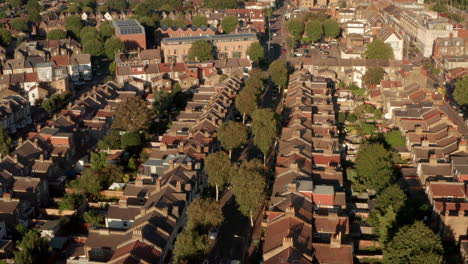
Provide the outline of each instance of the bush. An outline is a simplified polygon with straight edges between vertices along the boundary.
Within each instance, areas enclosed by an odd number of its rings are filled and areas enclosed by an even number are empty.
[[[141,143],[140,135],[137,133],[133,132],[129,132],[121,136],[121,144],[122,148],[126,148],[130,147],[139,146]]]

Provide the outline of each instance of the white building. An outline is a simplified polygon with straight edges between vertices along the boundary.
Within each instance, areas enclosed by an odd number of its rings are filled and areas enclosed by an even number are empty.
[[[390,45],[393,49],[394,59],[398,60],[402,60],[403,58],[403,54],[404,42],[402,37],[394,31],[394,29],[387,25],[386,25],[380,29],[377,34],[377,38],[381,40],[385,43]]]

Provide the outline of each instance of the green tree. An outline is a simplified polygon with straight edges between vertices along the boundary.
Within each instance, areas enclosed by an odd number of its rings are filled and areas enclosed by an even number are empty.
[[[60,29],[53,29],[47,33],[47,39],[50,40],[55,40],[66,39],[66,32]]]
[[[414,224],[405,226],[399,229],[399,230],[391,240],[384,248],[384,263],[393,264],[420,263],[424,263],[439,264],[443,263],[443,247],[439,237],[429,228],[422,222],[417,221]]]
[[[78,194],[70,194],[66,193],[62,198],[59,204],[59,210],[74,210],[80,206],[83,200],[83,196]]]
[[[244,215],[250,217],[251,222],[251,226],[253,226],[253,213],[258,205],[261,203],[262,198],[264,189],[266,184],[263,175],[258,172],[254,170],[249,170],[241,166],[239,169],[235,171],[233,176],[231,177],[232,191],[235,197],[236,201],[239,205],[240,212]]]
[[[139,97],[132,97],[126,101],[118,104],[114,120],[112,126],[113,128],[123,130],[129,132],[146,132],[149,128],[153,119],[153,112],[147,107],[147,102]]]
[[[374,190],[378,193],[389,185],[393,180],[393,174],[394,170],[393,165],[393,156],[391,152],[384,148],[383,144],[377,143],[371,143],[363,146],[359,149],[356,160],[356,168],[358,176],[358,184],[361,184],[369,190]]]
[[[80,34],[81,29],[83,26],[83,24],[80,16],[76,15],[66,16],[65,27],[66,29],[68,34],[73,37],[73,38],[78,39]]]
[[[18,250],[14,252],[14,262],[18,264],[35,264],[44,263],[44,260],[47,260],[49,255],[49,243],[47,239],[42,237],[40,233],[37,229],[31,229],[26,233],[22,239],[17,245]]]
[[[232,165],[230,160],[227,154],[223,151],[220,151],[209,154],[206,158],[204,162],[205,168],[206,173],[208,177],[208,181],[209,185],[216,187],[216,201],[218,201],[218,197],[220,189],[228,182],[231,169]]]
[[[207,0],[203,1],[203,6],[207,8],[224,9],[228,9],[237,8],[238,6],[238,2],[235,0]]]
[[[378,212],[384,214],[386,209],[391,206],[395,212],[395,213],[399,213],[404,206],[407,198],[406,195],[397,184],[393,184],[386,188],[381,192],[377,196],[373,202],[374,207],[372,211]]]
[[[174,27],[175,25],[174,20],[173,20],[169,18],[166,18],[162,20],[160,24],[162,25],[160,26],[170,27]]]
[[[372,67],[367,70],[367,71],[363,76],[363,80],[366,85],[370,86],[374,86],[380,84],[381,81],[383,80],[385,72],[383,68],[379,67]]]
[[[275,114],[270,108],[262,108],[254,111],[252,115],[252,132],[254,136],[254,143],[260,150],[264,155],[264,165],[266,162],[267,155],[273,144],[277,135],[277,122]]]
[[[384,134],[385,142],[389,145],[394,148],[397,147],[401,147],[406,145],[406,138],[402,136],[401,132],[397,129],[393,129],[393,130]]]
[[[106,22],[101,23],[99,27],[99,33],[102,39],[106,39],[109,38],[114,35],[114,29],[112,25],[109,21],[104,21]]]
[[[72,14],[77,14],[78,16],[81,12],[81,7],[79,5],[75,4],[70,4],[67,10],[68,12]]]
[[[5,28],[0,28],[0,45],[4,45],[6,46],[10,45],[11,41],[12,41],[12,37],[10,31]]]
[[[326,37],[334,38],[337,38],[340,32],[340,27],[338,23],[334,20],[332,19],[328,19],[323,23],[324,33]]]
[[[187,209],[187,219],[189,219],[186,224],[185,228],[189,230],[194,230],[199,233],[204,234],[208,233],[211,228],[220,226],[224,219],[223,214],[221,208],[219,204],[210,199],[195,198],[190,204]]]
[[[394,57],[393,49],[392,48],[389,44],[385,43],[382,40],[376,39],[372,41],[372,42],[368,44],[367,49],[365,53],[367,59],[393,59]]]
[[[103,152],[91,152],[90,160],[91,166],[94,169],[98,169],[106,167],[109,164],[106,159],[107,155],[107,153]]]
[[[249,56],[250,60],[254,62],[255,63],[259,63],[265,56],[265,52],[263,46],[259,43],[257,42],[253,42],[249,47],[247,51],[247,55]]]
[[[104,224],[104,220],[103,216],[99,214],[96,210],[91,210],[89,211],[88,211],[83,214],[83,218],[86,223],[91,224],[92,227],[102,227]]]
[[[380,214],[380,212],[377,216],[378,220],[378,230],[379,242],[381,246],[385,246],[389,240],[396,221],[397,214],[394,211],[393,207],[391,206],[387,208],[386,207],[385,214]]]
[[[247,91],[247,92],[255,94],[256,97],[257,95],[257,99],[260,96],[264,88],[264,83],[262,79],[258,78],[258,76],[254,75],[257,73],[249,73],[249,77],[245,83],[245,86],[243,90]]]
[[[127,149],[125,148],[133,147],[141,145],[141,139],[139,134],[135,132],[129,132],[122,135],[121,140],[121,142],[122,148]]]
[[[119,149],[121,146],[120,138],[120,133],[118,130],[112,129],[106,134],[103,139],[98,142],[98,147],[100,150],[113,149]]]
[[[225,16],[222,20],[221,24],[223,31],[224,32],[228,34],[234,31],[237,27],[239,23],[237,17],[233,16]]]
[[[83,51],[84,53],[88,53],[92,56],[95,57],[99,57],[105,55],[105,53],[104,44],[98,39],[93,39],[86,41],[83,45]]]
[[[151,9],[150,5],[145,1],[137,4],[134,9],[136,14],[140,17],[150,16],[152,12]]]
[[[35,11],[28,12],[28,20],[31,21],[36,22],[38,23],[42,21],[42,17],[39,12],[40,11],[33,10]]]
[[[192,25],[196,27],[199,27],[208,25],[207,17],[203,15],[197,15],[192,18]]]
[[[304,24],[302,20],[297,18],[293,18],[288,21],[287,26],[289,32],[293,37],[295,40],[299,40],[301,39],[304,32]]]
[[[12,140],[8,133],[8,131],[4,128],[2,124],[0,124],[0,153],[4,156],[8,155],[10,153],[10,149],[12,142]]]
[[[213,60],[213,47],[211,43],[206,40],[200,39],[202,40],[196,40],[196,41],[192,43],[191,47],[189,50],[188,54],[188,58],[193,61],[197,61],[199,62],[204,61],[208,61]]]
[[[112,37],[107,39],[104,46],[106,55],[110,60],[114,60],[115,58],[115,54],[120,51],[121,52],[123,52],[125,48],[124,44],[121,41],[121,40],[116,37]]]
[[[254,92],[244,89],[236,96],[235,100],[235,104],[236,108],[243,116],[243,122],[245,122],[245,119],[246,115],[250,115],[258,108],[257,97]]]
[[[453,97],[456,102],[460,105],[467,105],[468,103],[468,75],[466,76],[464,76],[463,79],[459,79],[455,84],[455,88],[453,93]]]
[[[177,235],[174,247],[174,263],[202,263],[208,254],[210,249],[209,239],[207,234],[200,234],[194,231],[186,230]]]
[[[8,1],[13,8],[17,8],[17,9],[21,8],[21,7],[24,3],[24,1],[22,0],[10,0]]]
[[[84,26],[80,31],[80,38],[82,45],[87,42],[98,38],[99,34],[96,28],[92,26]]]
[[[81,194],[89,196],[90,195],[98,198],[99,193],[102,189],[102,184],[98,176],[93,173],[98,170],[91,169],[93,170],[89,169],[84,171],[82,175],[77,179],[73,180],[69,183],[69,187],[77,194],[75,195],[81,195]],[[68,208],[72,208],[68,205],[76,203],[71,203],[73,197],[67,197],[67,200],[65,200],[65,195],[63,200],[61,201],[65,203],[62,210]],[[71,210],[73,209],[66,209]]]
[[[179,13],[174,21],[174,25],[179,28],[185,26],[186,24],[186,19],[184,14],[183,13]]]
[[[232,150],[237,148],[243,145],[248,143],[248,136],[246,127],[241,124],[242,123],[232,121],[228,121],[220,126],[217,130],[217,137],[219,141],[221,141],[223,148],[229,150],[229,158],[231,158]]]
[[[11,24],[10,24],[12,28],[18,31],[26,32],[29,31],[29,26],[27,24],[26,20],[25,20],[22,18],[14,18],[11,22]]]
[[[156,114],[160,117],[167,115],[172,105],[172,94],[164,90],[162,90],[155,92],[154,95],[155,100],[153,104],[153,108]]]
[[[283,59],[278,59],[271,64],[269,68],[270,75],[272,80],[275,84],[281,88],[286,88],[288,83],[288,68],[287,61]]]
[[[126,1],[124,0],[107,0],[106,3],[109,9],[114,10],[120,11],[124,11],[126,8]]]
[[[318,41],[322,38],[323,32],[323,28],[321,22],[317,20],[313,20],[309,22],[308,22],[306,26],[306,35],[309,41],[316,42]]]

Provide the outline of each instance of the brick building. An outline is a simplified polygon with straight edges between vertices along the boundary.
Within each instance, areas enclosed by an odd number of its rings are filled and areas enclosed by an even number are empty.
[[[140,48],[141,49],[146,49],[146,40],[145,29],[137,20],[131,19],[129,20],[113,20],[113,24],[115,31],[115,36],[121,40],[124,44],[127,50],[132,50]]]
[[[202,36],[195,37],[173,38],[166,38],[161,41],[161,49],[164,56],[165,62],[181,62],[186,61],[186,58],[193,42],[203,39],[208,41],[213,44],[217,51],[217,55],[218,59],[233,58],[247,58],[247,50],[251,44],[258,41],[256,34],[232,34],[224,35]]]

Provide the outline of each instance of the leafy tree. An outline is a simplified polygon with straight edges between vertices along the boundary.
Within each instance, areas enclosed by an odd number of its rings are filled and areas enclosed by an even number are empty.
[[[260,43],[256,42],[253,42],[249,47],[247,51],[247,54],[252,61],[256,63],[260,62],[265,56],[265,52],[263,47]]]
[[[455,84],[455,88],[453,93],[453,97],[456,102],[460,105],[467,105],[468,103],[468,76],[464,76],[464,78],[463,79],[459,79]]]
[[[42,17],[39,12],[40,11],[33,10],[35,11],[28,12],[28,19],[29,21],[38,22],[38,23],[42,21]]]
[[[69,187],[78,194],[91,195],[97,197],[102,189],[101,181],[98,176],[93,173],[98,170],[85,170],[83,174],[78,179],[74,180],[69,183]],[[73,197],[67,197],[68,200],[64,201],[65,197],[61,200],[66,204],[62,208],[72,208],[68,205],[75,203],[71,203]],[[71,209],[66,209],[69,210]]]
[[[390,239],[392,230],[393,230],[396,219],[397,214],[394,211],[393,207],[391,206],[385,209],[385,214],[378,213],[377,217],[378,219],[378,231],[379,241],[380,245],[385,246],[389,240]]]
[[[100,214],[95,210],[92,210],[88,211],[83,214],[83,218],[86,223],[90,224],[94,227],[102,227],[104,224],[104,219],[102,215],[98,215]]]
[[[96,57],[102,56],[106,54],[105,53],[104,45],[101,40],[96,39],[92,39],[87,41],[83,44],[83,52],[85,53],[89,53],[91,56]]]
[[[201,263],[206,257],[209,252],[210,248],[209,240],[207,234],[200,234],[194,231],[189,230],[185,230],[177,236],[174,247],[174,263]]]
[[[338,23],[335,20],[331,19],[327,19],[323,24],[324,33],[326,37],[335,38],[339,35],[340,31],[340,27]]]
[[[108,162],[106,160],[107,154],[104,152],[92,152],[90,158],[91,167],[94,169],[98,169],[106,167],[108,164]]]
[[[98,7],[97,11],[101,13],[105,13],[109,11],[109,9],[108,5],[104,3],[104,4],[98,6]]]
[[[132,97],[126,101],[118,104],[114,120],[112,126],[113,128],[123,130],[129,132],[135,132],[146,131],[150,126],[151,122],[153,118],[153,114],[151,110],[147,107],[147,102],[139,97]]]
[[[285,88],[287,86],[288,82],[288,66],[286,60],[282,59],[278,59],[271,64],[269,68],[270,75],[272,80],[275,84],[281,88]]]
[[[446,3],[438,2],[433,6],[431,8],[432,10],[437,12],[440,13],[447,13],[448,11],[448,7]]]
[[[170,27],[174,27],[175,25],[174,20],[173,20],[169,18],[166,18],[161,21],[161,26]]]
[[[65,27],[67,31],[67,33],[76,39],[79,37],[81,29],[83,26],[83,24],[80,16],[76,15],[70,15],[72,16],[67,16],[65,23]]]
[[[232,150],[237,148],[243,145],[248,143],[248,136],[246,127],[238,122],[230,121],[221,125],[217,130],[217,137],[221,142],[223,148],[229,150],[229,158],[231,158]]]
[[[198,62],[205,61],[209,61],[213,59],[213,45],[206,40],[201,40],[203,39],[193,42],[191,47],[189,50],[188,54],[188,58],[193,61],[200,61]]]
[[[14,252],[14,262],[18,264],[35,264],[44,263],[44,261],[48,259],[49,251],[49,243],[47,239],[42,237],[40,233],[37,229],[31,229],[26,233],[22,239],[17,245],[18,250]]]
[[[70,4],[67,10],[69,13],[76,14],[80,14],[81,12],[81,7],[79,5],[75,4]]]
[[[306,35],[309,40],[314,42],[318,41],[322,38],[323,32],[323,28],[321,23],[317,20],[313,20],[309,22],[308,22],[306,26]]]
[[[64,195],[59,204],[59,209],[62,210],[74,210],[80,206],[82,201],[83,201],[83,196],[82,196],[78,194],[68,194],[68,193]]]
[[[145,1],[144,1],[137,4],[134,9],[136,14],[140,17],[150,16],[152,12],[151,9],[150,5]]]
[[[235,101],[235,105],[237,109],[243,116],[243,122],[245,122],[245,119],[246,115],[250,115],[252,113],[258,108],[257,100],[257,96],[252,92],[248,90],[244,89],[236,96]]]
[[[204,1],[203,2],[203,6],[207,8],[224,9],[237,8],[238,6],[238,2],[235,0],[206,0]]]
[[[393,156],[391,152],[385,149],[383,145],[379,143],[372,143],[364,145],[360,148],[356,159],[356,168],[358,176],[357,183],[363,185],[369,190],[375,190],[377,193],[386,188],[393,179]]]
[[[186,19],[184,14],[183,13],[179,13],[174,21],[174,25],[179,28],[185,26],[186,24]]]
[[[372,67],[367,70],[367,71],[363,76],[363,80],[366,85],[371,86],[378,85],[383,80],[385,72],[383,68],[379,67]]]
[[[393,264],[420,263],[424,263],[439,264],[443,263],[443,247],[439,237],[429,228],[422,222],[417,221],[413,224],[402,227],[384,248],[384,263]]]
[[[125,47],[121,40],[115,37],[112,37],[107,39],[104,46],[106,55],[110,60],[114,60],[115,58],[115,54],[119,51],[124,51]]]
[[[111,129],[103,139],[98,142],[98,145],[99,149],[103,150],[108,149],[117,149],[121,147],[120,138],[120,134],[118,130],[112,129]]]
[[[114,35],[114,29],[112,25],[109,21],[104,21],[106,22],[101,23],[99,27],[99,33],[101,37],[101,38],[105,39],[109,38]]]
[[[122,11],[126,9],[126,1],[124,0],[107,0],[106,3],[109,9],[113,10]]]
[[[154,95],[155,101],[153,105],[153,108],[158,116],[162,116],[167,115],[169,111],[172,104],[172,95],[168,92],[164,90],[160,90],[162,91],[157,91]]]
[[[208,182],[211,186],[215,186],[216,190],[216,200],[217,202],[220,189],[228,182],[229,176],[231,169],[231,162],[228,156],[225,152],[219,151],[207,156],[204,162],[205,166],[205,170],[208,177]]]
[[[92,26],[84,26],[80,31],[80,39],[82,44],[83,44],[89,41],[97,39],[99,34],[96,28]]]
[[[261,150],[264,155],[264,162],[265,164],[268,152],[271,148],[277,135],[277,121],[274,112],[269,108],[256,109],[252,115],[252,132],[254,136],[254,144]]]
[[[9,0],[10,5],[14,8],[18,8],[17,9],[21,8],[21,7],[24,3],[24,1],[22,0]]]
[[[293,18],[288,21],[287,26],[289,33],[293,36],[295,40],[297,40],[301,39],[304,32],[304,24],[302,20],[297,18]]]
[[[368,59],[393,59],[394,57],[393,49],[392,48],[389,44],[385,43],[382,40],[376,39],[369,43],[368,45],[365,54]]]
[[[22,18],[14,18],[11,22],[11,27],[16,30],[19,31],[25,32],[29,31],[29,26],[27,24],[26,20],[25,20]]]
[[[404,206],[407,198],[406,195],[397,184],[393,184],[388,187],[378,194],[374,202],[374,207],[372,211],[378,212],[382,214],[386,212],[384,211],[391,206],[396,213],[399,213]]]
[[[196,27],[199,27],[208,25],[207,17],[203,15],[197,15],[192,18],[192,25]]]
[[[402,136],[401,132],[397,129],[395,129],[389,132],[384,134],[385,141],[387,144],[394,148],[397,147],[405,146],[406,144],[406,138]]]
[[[53,29],[47,33],[47,39],[50,40],[56,40],[65,39],[66,37],[66,32],[60,29]]]
[[[10,45],[11,41],[12,41],[12,37],[10,31],[5,28],[0,28],[0,45]]]
[[[122,149],[123,148],[125,148],[139,146],[141,143],[141,139],[139,134],[135,132],[130,132],[122,135],[121,140]]]
[[[236,16],[225,16],[222,20],[221,24],[223,31],[224,32],[228,34],[234,31],[237,27],[239,23],[239,22]]]
[[[251,222],[251,226],[253,226],[253,213],[260,202],[262,198],[264,189],[266,184],[263,175],[256,171],[240,167],[235,173],[235,175],[231,177],[232,191],[243,215],[250,217]]]
[[[254,73],[249,73],[249,77],[245,83],[245,85],[244,90],[245,90],[251,93],[255,94],[255,96],[259,97],[261,94],[264,88],[264,83],[262,79],[258,78],[259,77],[253,74]]]
[[[146,16],[138,18],[138,20],[145,28],[145,29],[147,33],[150,29],[151,30],[156,27],[156,23],[152,18],[148,16]]]
[[[89,7],[93,9],[96,9],[97,5],[97,1],[95,0],[86,0],[82,2],[84,3],[82,4],[86,7]]]
[[[12,142],[12,140],[8,133],[8,132],[3,126],[3,124],[0,124],[0,153],[4,156],[8,155],[10,153],[10,149]]]
[[[189,219],[185,227],[189,230],[194,230],[202,234],[207,233],[213,227],[219,227],[224,219],[221,208],[219,204],[210,199],[195,198],[190,204],[187,209],[187,219]]]

